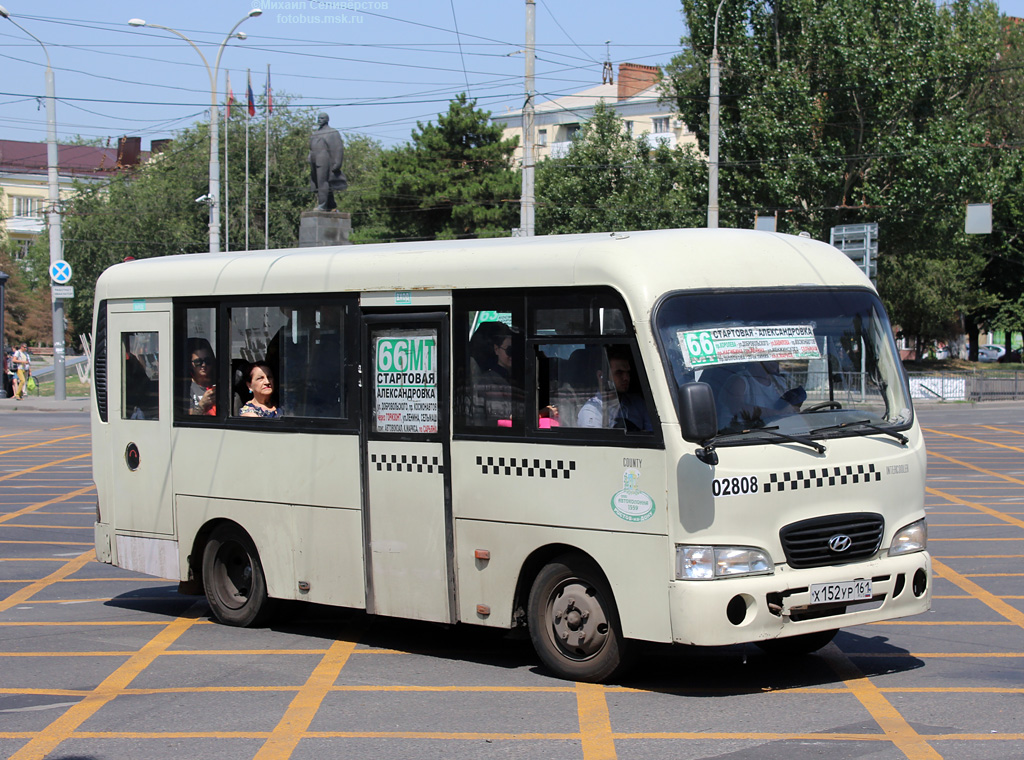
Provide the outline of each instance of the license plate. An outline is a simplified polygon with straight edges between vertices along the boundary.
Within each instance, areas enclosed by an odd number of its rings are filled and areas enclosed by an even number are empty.
[[[811,605],[829,603],[839,603],[872,598],[872,580],[854,580],[856,581],[816,584],[811,584],[809,588]]]

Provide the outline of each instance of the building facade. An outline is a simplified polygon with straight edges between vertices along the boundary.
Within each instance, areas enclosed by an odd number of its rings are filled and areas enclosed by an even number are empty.
[[[659,76],[658,67],[623,62],[618,69],[618,82],[598,85],[574,94],[535,104],[535,135],[534,154],[537,160],[547,157],[560,158],[566,154],[574,136],[593,115],[596,105],[602,101],[613,109],[623,119],[627,132],[636,138],[645,133],[652,147],[666,143],[670,148],[687,143],[696,145],[696,136],[673,112],[670,104],[660,102],[657,84]],[[504,137],[520,136],[520,145],[517,149],[516,158],[521,161],[523,153],[522,142],[523,116],[520,110],[492,116],[493,122],[504,127]]]
[[[34,241],[46,228],[49,207],[47,143],[0,140],[0,238],[8,238],[16,244],[15,259],[23,259]],[[121,137],[117,149],[80,145],[58,145],[59,197],[63,202],[72,194],[74,181],[104,182],[117,173],[135,166],[147,156],[148,152],[141,151],[141,137]]]

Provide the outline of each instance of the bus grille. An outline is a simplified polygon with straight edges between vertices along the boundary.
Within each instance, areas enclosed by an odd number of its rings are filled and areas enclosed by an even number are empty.
[[[877,513],[850,513],[800,521],[783,527],[780,531],[780,539],[788,564],[794,568],[804,568],[837,565],[869,558],[878,551],[884,530],[884,518]],[[836,551],[830,547],[830,540],[837,536],[848,536],[851,541],[849,547],[843,551]]]

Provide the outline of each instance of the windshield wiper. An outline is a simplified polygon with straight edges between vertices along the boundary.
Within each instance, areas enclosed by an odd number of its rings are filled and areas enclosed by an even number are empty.
[[[874,432],[881,434],[890,436],[898,440],[900,444],[905,445],[910,441],[907,437],[893,430],[882,427],[867,420],[861,421],[849,421],[811,430],[810,434],[815,434],[831,430],[840,430],[852,427],[865,427]]]
[[[706,450],[709,446],[712,448],[724,438],[755,433],[760,433],[764,432],[778,440],[797,443],[810,447],[820,454],[825,453],[826,449],[823,445],[816,442],[807,437],[790,435],[786,433],[778,432],[778,426],[771,426],[769,427],[761,427],[722,434],[716,436],[703,444]]]

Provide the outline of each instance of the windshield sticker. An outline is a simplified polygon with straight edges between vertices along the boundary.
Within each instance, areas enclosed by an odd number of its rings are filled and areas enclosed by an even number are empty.
[[[761,326],[725,327],[691,331],[677,331],[677,338],[687,367],[695,368],[715,365],[757,361],[804,360],[821,358],[811,325],[765,325]]]

